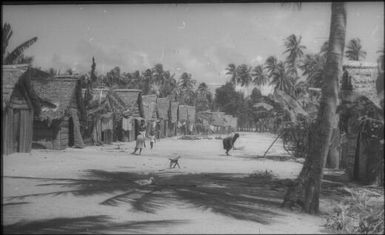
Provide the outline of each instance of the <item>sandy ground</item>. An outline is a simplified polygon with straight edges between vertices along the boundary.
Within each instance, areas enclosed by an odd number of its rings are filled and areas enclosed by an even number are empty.
[[[277,161],[259,158],[274,139],[274,134],[242,133],[235,146],[243,149],[230,152],[232,156],[226,156],[222,147],[222,141],[218,139],[182,140],[175,137],[163,139],[156,143],[153,150],[149,149],[149,142],[140,156],[130,154],[133,150],[134,142],[100,146],[92,146],[81,149],[69,148],[63,151],[35,150],[27,154],[13,154],[3,157],[3,224],[9,233],[145,233],[308,233],[325,233],[322,226],[325,221],[322,217],[303,214],[281,209],[277,206],[281,201],[285,189],[275,191],[266,185],[253,186],[253,182],[263,182],[257,178],[249,180],[248,175],[256,172],[270,170],[277,179],[296,178],[303,165],[293,161]],[[269,150],[269,155],[287,155],[279,141]],[[180,168],[169,169],[169,157],[180,155]],[[154,183],[148,186],[141,186],[135,183],[135,179],[147,179],[154,175]],[[112,198],[123,193],[129,194],[118,199]]]

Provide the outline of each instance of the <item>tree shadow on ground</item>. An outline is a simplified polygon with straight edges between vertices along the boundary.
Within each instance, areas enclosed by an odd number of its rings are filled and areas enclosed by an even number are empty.
[[[185,203],[189,206],[206,210],[207,209],[220,214],[242,220],[252,221],[264,224],[270,224],[275,217],[282,215],[274,210],[279,208],[283,199],[289,180],[280,180],[273,177],[266,177],[262,174],[258,175],[247,175],[218,173],[200,174],[170,175],[171,174],[155,175],[151,174],[147,175],[125,172],[114,172],[99,170],[88,170],[80,179],[55,179],[51,178],[41,179],[40,180],[46,181],[38,186],[59,186],[70,189],[49,193],[31,194],[7,198],[10,200],[15,199],[24,199],[29,197],[50,195],[56,196],[70,193],[75,196],[89,196],[106,193],[115,195],[111,196],[100,202],[101,205],[116,206],[122,203],[127,203],[131,205],[132,209],[149,213],[154,213],[159,209],[173,202],[178,201]],[[150,176],[154,177],[154,183],[140,186],[136,181],[150,178]]]
[[[2,231],[6,234],[94,234],[107,233],[105,232],[114,233],[122,232],[127,233],[139,233],[150,230],[156,231],[162,226],[168,226],[186,222],[183,220],[162,220],[132,221],[128,221],[117,223],[111,221],[110,217],[103,215],[98,216],[92,216],[69,218],[59,218],[24,222],[24,221],[4,226]]]

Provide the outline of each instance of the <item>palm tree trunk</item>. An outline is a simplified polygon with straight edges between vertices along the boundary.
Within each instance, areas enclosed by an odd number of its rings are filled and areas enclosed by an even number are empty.
[[[319,195],[321,188],[321,180],[323,176],[323,169],[325,165],[327,155],[329,151],[330,142],[335,120],[338,92],[338,79],[342,74],[342,62],[345,43],[346,21],[345,2],[331,2],[331,21],[328,52],[324,75],[324,84],[322,88],[322,97],[320,103],[320,108],[317,119],[312,128],[309,142],[310,145],[304,165],[295,183],[290,187],[286,193],[282,206],[293,206],[298,205],[307,213],[314,214],[319,212]]]

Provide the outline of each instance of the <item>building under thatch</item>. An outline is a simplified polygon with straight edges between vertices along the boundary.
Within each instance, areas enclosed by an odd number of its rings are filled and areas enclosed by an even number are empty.
[[[212,120],[211,125],[214,126],[214,129],[216,133],[224,134],[225,132],[225,122],[224,117],[225,113],[223,112],[213,112],[212,115]]]
[[[86,120],[86,114],[82,98],[80,81],[78,78],[71,76],[45,77],[31,76],[32,88],[37,95],[47,102],[41,103],[41,113],[34,119],[33,126],[33,146],[38,148],[57,149],[64,149],[69,146],[79,147],[83,147],[84,145],[80,129],[81,124]]]
[[[31,92],[32,92],[30,85],[31,70],[28,65],[3,65],[2,70],[2,122],[3,126],[2,131],[2,154],[7,155],[16,152],[30,152],[32,145],[33,119],[34,113],[39,113],[39,107],[35,105]]]
[[[196,115],[196,110],[195,106],[187,106],[187,122],[188,134],[194,134],[196,127],[195,129]]]
[[[111,90],[107,88],[96,88],[89,91],[91,99],[88,101],[87,108],[87,131],[85,135],[85,138],[89,139],[91,143],[95,145],[106,144],[112,144],[113,140],[114,132],[113,132],[115,124],[115,113],[120,113],[124,111],[124,107],[121,101],[116,101],[116,94]]]
[[[148,135],[157,133],[157,123],[158,119],[157,114],[157,104],[156,106],[157,95],[153,94],[151,95],[144,95],[142,96],[143,110],[144,117],[146,121],[146,134]]]
[[[346,169],[350,177],[364,183],[371,183],[375,180],[378,164],[383,157],[380,150],[383,147],[380,141],[383,136],[383,122],[384,118],[382,109],[367,97],[352,91],[354,92],[343,92],[341,96],[342,98],[342,102],[338,112],[340,115],[340,129],[342,133],[341,160],[341,167]]]
[[[208,111],[203,111],[197,112],[196,117],[196,128],[198,133],[205,134],[211,134],[215,131],[214,130],[210,128],[212,120],[212,112],[207,110]]]
[[[157,98],[157,112],[159,120],[159,138],[163,138],[168,136],[169,134],[169,130],[168,126],[170,113],[170,102],[169,98],[165,98]]]
[[[188,109],[187,105],[179,105],[178,110],[178,120],[177,129],[177,133],[184,135],[188,134],[187,133],[187,129],[188,113]]]
[[[363,183],[369,184],[374,182],[380,169],[383,175],[383,167],[378,168],[380,162],[383,162],[383,157],[381,153],[381,148],[383,152],[383,144],[380,143],[380,139],[383,138],[383,120],[384,122],[383,110],[380,105],[380,101],[377,95],[376,85],[376,81],[378,74],[378,64],[358,61],[345,61],[344,66],[345,70],[341,81],[340,92],[341,103],[338,109],[340,132],[342,134],[341,143],[341,167],[346,169],[350,177]]]
[[[178,118],[178,112],[179,102],[171,102],[170,107],[170,111],[169,128],[169,136],[175,136],[176,134]]]
[[[139,134],[139,132],[145,131],[145,124],[143,108],[142,97],[142,91],[137,89],[114,89],[113,91],[114,93],[124,106],[125,111],[116,116],[120,117],[116,120],[117,125],[115,130],[118,134],[117,139],[121,141],[134,141]]]

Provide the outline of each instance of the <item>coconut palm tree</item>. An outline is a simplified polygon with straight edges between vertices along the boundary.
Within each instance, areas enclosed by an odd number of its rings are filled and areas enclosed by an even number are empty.
[[[197,96],[196,105],[197,111],[205,110],[210,109],[211,104],[212,100],[212,96],[210,91],[206,83],[205,84],[204,82],[199,84],[197,89],[196,92],[196,98]]]
[[[263,66],[261,65],[256,65],[252,71],[253,83],[256,85],[260,87],[268,83],[269,79],[269,78],[265,72]]]
[[[2,29],[2,52],[3,64],[7,64],[26,63],[31,63],[32,61],[32,57],[26,57],[23,55],[24,51],[36,42],[38,38],[34,37],[24,42],[18,46],[13,50],[11,52],[7,52],[7,48],[9,44],[9,42],[13,33],[11,26],[9,23],[5,22]]]
[[[286,59],[286,61],[288,64],[289,69],[287,70],[295,76],[297,76],[297,71],[296,67],[297,67],[298,60],[302,58],[304,54],[304,52],[303,52],[306,48],[305,46],[301,45],[301,41],[302,37],[301,36],[297,37],[297,36],[293,34],[286,38],[284,44],[286,48],[286,49],[283,54],[287,53],[288,55]]]
[[[147,69],[143,72],[142,73],[141,88],[143,92],[145,95],[149,94],[150,90],[151,90],[152,78],[152,73],[151,69]]]
[[[237,78],[236,71],[236,65],[234,64],[229,64],[227,68],[225,69],[227,70],[226,75],[230,75],[231,77],[230,76],[230,81],[234,84],[236,84],[236,79],[237,81],[236,76]]]
[[[236,70],[236,75],[237,83],[241,85],[242,86],[248,86],[252,80],[251,71],[251,67],[245,64],[242,64],[238,66]]]
[[[347,48],[346,53],[345,51],[346,56],[349,60],[358,61],[365,58],[367,53],[367,52],[362,49],[362,47],[361,42],[359,38],[354,38],[350,40],[347,46]]]
[[[274,85],[274,90],[280,90],[285,92],[288,94],[292,94],[293,91],[294,81],[293,77],[288,73],[284,63],[279,61],[274,72],[272,73],[270,85]]]
[[[168,71],[165,71],[163,74],[163,82],[161,86],[160,87],[160,97],[166,97],[172,94],[172,91],[177,87],[177,83],[174,77],[175,77],[175,74],[170,75],[172,74]]]
[[[319,196],[321,188],[321,180],[323,176],[323,170],[329,150],[333,130],[336,117],[336,111],[338,95],[338,81],[342,74],[342,63],[345,44],[346,24],[346,11],[344,2],[331,2],[331,22],[329,39],[326,65],[324,71],[322,91],[322,97],[320,101],[320,106],[317,118],[310,129],[308,152],[302,169],[294,185],[289,188],[284,198],[283,206],[290,206],[299,205],[305,212],[314,214],[319,212]]]
[[[320,51],[320,55],[325,56],[326,56],[328,49],[328,41],[325,41],[321,47]]]
[[[267,58],[265,62],[265,68],[267,72],[269,77],[271,77],[274,72],[275,72],[277,68],[278,62],[277,58],[275,56],[271,56]]]
[[[194,104],[195,100],[195,96],[194,87],[196,83],[196,80],[192,79],[192,78],[191,74],[184,72],[180,77],[178,86],[180,90],[180,92],[181,102],[185,104],[192,105]]]
[[[307,77],[306,78],[307,82],[309,86],[319,88],[322,86],[323,73],[326,60],[325,56],[323,56],[319,54],[306,54],[304,59],[299,67],[302,71],[302,75]]]
[[[152,74],[153,82],[157,84],[157,85],[161,85],[163,81],[163,75],[164,71],[163,66],[162,64],[156,64],[152,69]]]

